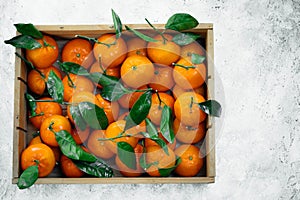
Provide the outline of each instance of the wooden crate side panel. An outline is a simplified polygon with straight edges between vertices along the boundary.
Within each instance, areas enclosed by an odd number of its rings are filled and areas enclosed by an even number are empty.
[[[214,183],[214,178],[212,177],[194,177],[186,178],[182,177],[160,178],[161,177],[152,178],[136,177],[138,178],[119,177],[115,177],[113,178],[39,178],[35,184],[193,184],[210,183]],[[16,183],[18,179],[14,179],[13,182]]]
[[[207,125],[208,130],[206,136],[206,140],[207,166],[207,176],[210,177],[215,177],[215,135],[214,118],[210,116],[208,116],[208,120]],[[208,30],[207,33],[206,45],[207,53],[207,62],[208,74],[207,87],[208,85],[207,92],[207,99],[213,99],[215,98],[214,93],[214,57],[213,34],[213,30]]]
[[[24,63],[17,57],[16,56],[15,63],[15,78],[14,85],[15,83],[14,96],[14,116],[13,139],[13,177],[18,177],[20,172],[19,165],[19,157],[23,149],[25,148],[26,144],[26,134],[25,132],[27,128],[26,115],[26,103],[24,94],[26,90],[26,84],[22,81],[26,81],[26,68]],[[17,48],[17,52],[21,55],[21,50]]]

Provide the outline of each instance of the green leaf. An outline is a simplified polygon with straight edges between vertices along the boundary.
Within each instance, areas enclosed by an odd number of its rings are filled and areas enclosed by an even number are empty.
[[[134,33],[135,35],[148,42],[156,42],[159,40],[156,40],[140,32],[125,25],[126,29]]]
[[[123,95],[128,94],[134,92],[134,90],[130,90],[124,87],[121,83],[118,83],[114,85],[103,86],[103,88],[101,92],[101,96],[105,99],[109,101],[116,101],[122,97]]]
[[[26,92],[25,97],[27,100],[29,104],[30,110],[29,108],[30,112],[31,117],[32,117],[36,116],[36,112],[35,112],[37,105],[35,101],[35,98],[31,95],[27,93]]]
[[[174,42],[177,44],[182,46],[190,44],[196,40],[197,39],[201,37],[199,34],[191,33],[180,33],[176,35],[175,35],[172,40]]]
[[[143,93],[135,103],[130,111],[128,116],[126,118],[126,122],[125,126],[124,131],[128,129],[141,123],[147,116],[149,112],[151,105],[152,101],[151,96],[152,96],[151,91],[145,91],[147,92]]]
[[[220,117],[221,116],[222,108],[220,104],[220,103],[215,100],[207,100],[207,101],[200,103],[198,103],[199,108],[204,111],[204,112],[208,114],[216,117]]]
[[[71,105],[70,108],[70,112],[72,117],[74,121],[76,126],[80,128],[79,129],[83,131],[84,130],[85,130],[87,126],[86,125],[85,121],[82,117],[78,106]]]
[[[95,82],[103,86],[104,87],[113,85],[120,84],[119,81],[119,79],[113,76],[106,75],[98,72],[94,72],[96,73],[91,73],[90,75],[90,79],[94,82]]]
[[[79,110],[82,117],[91,128],[99,130],[103,130],[107,128],[108,124],[108,120],[106,115],[103,109],[92,103],[88,102],[82,102],[78,104]]]
[[[9,44],[17,48],[20,48],[32,50],[34,49],[41,48],[42,46],[40,43],[30,36],[26,35],[18,35],[20,36],[16,36],[9,40],[7,40],[3,41],[7,44]]]
[[[134,150],[132,146],[126,142],[117,142],[117,154],[122,162],[129,168],[134,169],[135,171],[136,167],[136,156]]]
[[[19,179],[17,185],[19,189],[25,189],[30,187],[35,183],[38,178],[38,167],[37,165],[33,165],[24,170]]]
[[[20,23],[18,24],[14,24],[15,28],[16,26],[17,31],[23,35],[25,35],[32,36],[32,37],[37,39],[41,39],[43,38],[43,34],[37,29],[36,28],[33,24],[29,23],[29,24]]]
[[[78,75],[87,76],[89,76],[90,75],[88,71],[83,67],[80,65],[76,63],[70,62],[64,62],[62,63],[60,62],[58,63],[61,70],[66,73],[70,73]]]
[[[189,14],[185,13],[179,13],[175,14],[169,18],[165,26],[166,29],[171,29],[177,31],[181,31],[191,29],[197,26],[199,23],[196,19]]]
[[[95,162],[87,162],[83,161],[73,160],[74,163],[79,169],[87,174],[97,177],[109,178],[113,176],[113,171],[105,162],[98,158],[97,158]]]
[[[64,87],[61,79],[51,70],[48,76],[47,83],[47,87],[49,94],[53,99],[59,103],[62,103],[63,101]]]
[[[98,159],[93,155],[91,154],[86,152],[78,145],[76,143],[72,136],[68,131],[62,130],[58,132],[55,132],[55,136],[61,150],[63,154],[69,158],[74,160],[78,160],[90,162],[94,162]]]
[[[121,35],[122,31],[122,23],[119,17],[112,8],[112,16],[114,24],[115,32],[116,32],[116,36],[117,40]]]
[[[182,161],[180,157],[177,157],[175,165],[173,167],[161,169],[161,168],[158,169],[160,174],[162,177],[166,177],[170,175],[173,170],[175,170],[175,169],[181,162]]]
[[[174,141],[175,135],[172,126],[172,121],[173,123],[172,116],[172,111],[170,107],[165,105],[163,108],[162,113],[160,126],[160,130],[163,136],[169,143],[173,143]]]
[[[195,64],[199,64],[203,63],[206,58],[207,57],[198,54],[192,53],[191,58],[192,63]]]
[[[147,132],[148,133],[150,138],[157,137],[158,137],[158,132],[155,126],[151,121],[150,119],[146,118],[145,120],[146,124],[146,128]]]

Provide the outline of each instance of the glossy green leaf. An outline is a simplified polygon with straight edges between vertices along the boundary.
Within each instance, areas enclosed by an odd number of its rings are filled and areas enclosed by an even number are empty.
[[[61,150],[63,154],[69,158],[74,160],[78,160],[90,162],[94,162],[98,159],[93,155],[91,154],[86,152],[78,145],[76,143],[72,136],[68,131],[62,130],[58,132],[55,132],[55,136]]]
[[[175,135],[172,126],[172,121],[173,123],[172,116],[172,111],[170,107],[165,105],[163,108],[162,113],[160,126],[160,130],[163,136],[169,143],[173,143],[174,141]]]
[[[107,128],[108,124],[108,120],[106,115],[103,109],[92,103],[88,102],[82,102],[78,104],[79,110],[82,117],[85,121],[91,128],[99,130],[103,130]]]
[[[149,112],[151,105],[152,101],[151,97],[152,95],[151,91],[147,91],[143,93],[135,103],[129,113],[129,114],[126,119],[126,124],[124,130],[126,130],[141,123],[147,116]]]
[[[101,92],[101,96],[105,99],[109,101],[116,101],[122,97],[123,95],[128,94],[134,92],[134,90],[130,90],[124,87],[121,83],[116,83],[118,84],[112,85],[104,86]]]
[[[112,8],[112,16],[114,24],[114,26],[116,34],[116,38],[119,38],[121,36],[122,30],[122,23],[119,17]]]
[[[211,115],[216,117],[220,117],[221,116],[222,108],[220,104],[220,103],[215,100],[207,100],[207,101],[200,103],[198,103],[199,108],[205,112],[206,114]]]
[[[157,42],[158,40],[152,38],[140,32],[125,25],[126,29],[134,33],[135,35],[148,42]]]
[[[27,99],[29,106],[30,114],[32,117],[36,116],[36,110],[35,112],[37,105],[35,101],[35,98],[31,95],[27,93],[25,95],[26,100]]]
[[[64,87],[61,79],[51,70],[48,76],[47,83],[46,81],[48,91],[50,96],[56,101],[59,103],[62,103],[63,101]]]
[[[14,24],[15,28],[16,26],[17,31],[23,35],[25,35],[32,36],[32,37],[37,39],[41,39],[43,38],[43,34],[32,24],[31,23],[27,24],[21,23],[17,23],[19,24]]]
[[[175,14],[169,18],[165,26],[166,29],[171,29],[177,31],[181,31],[191,29],[197,26],[199,23],[194,17],[189,14],[185,13],[179,13]]]
[[[203,63],[206,58],[207,57],[198,54],[192,53],[191,58],[192,63],[195,64],[199,64]]]
[[[158,133],[157,129],[153,123],[152,123],[150,119],[146,118],[145,120],[146,124],[146,128],[147,132],[148,133],[150,138],[157,137],[158,137]]]
[[[158,169],[160,174],[162,177],[166,177],[170,175],[172,172],[172,171],[176,169],[176,168],[181,162],[182,161],[180,157],[177,157],[175,165],[173,167],[161,169],[161,168]]]
[[[110,86],[118,84],[120,84],[119,81],[119,79],[113,76],[106,75],[98,72],[94,72],[96,73],[91,73],[90,75],[90,79],[94,82],[99,84],[103,86],[103,87]]]
[[[81,131],[85,130],[87,126],[86,127],[86,123],[85,121],[81,115],[80,111],[78,106],[71,105],[70,108],[70,112],[73,119],[77,128],[78,126]]]
[[[24,170],[21,175],[19,179],[18,180],[17,185],[19,189],[25,189],[30,187],[35,183],[38,178],[38,167],[37,165],[33,165]]]
[[[14,37],[9,40],[7,40],[3,41],[7,44],[9,44],[17,48],[20,48],[32,50],[34,49],[41,48],[42,46],[40,43],[30,36],[26,35],[19,35]]]
[[[134,150],[132,146],[126,142],[117,142],[117,154],[122,162],[123,162],[128,168],[136,170],[136,156]]]
[[[79,169],[87,174],[97,177],[104,178],[109,178],[113,176],[113,171],[105,162],[98,158],[97,158],[95,162],[87,162],[83,161],[73,160],[74,163]]]
[[[196,40],[197,39],[201,37],[199,34],[191,33],[180,33],[176,35],[175,35],[172,40],[174,42],[177,44],[182,46],[190,44]]]
[[[64,62],[62,63],[60,62],[58,63],[61,70],[66,73],[71,73],[73,74],[85,76],[89,76],[90,75],[88,71],[85,68],[78,64],[73,62]]]

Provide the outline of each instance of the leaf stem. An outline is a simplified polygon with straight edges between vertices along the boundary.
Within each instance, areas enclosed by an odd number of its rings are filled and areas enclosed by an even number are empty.
[[[163,44],[166,44],[166,41],[168,41],[167,38],[162,34],[164,33],[160,31],[155,27],[151,24],[147,18],[145,18],[146,22],[151,26],[149,27],[152,27],[154,31],[156,31],[160,36],[161,34],[161,36],[163,39]]]
[[[98,141],[109,141],[107,140],[111,141],[115,141],[113,140],[121,138],[125,137],[129,137],[133,136],[138,135],[138,133],[136,134],[125,134],[124,136],[125,131],[122,131],[122,132],[117,135],[117,136],[110,138],[98,138]]]
[[[172,63],[173,66],[176,66],[181,67],[187,70],[190,69],[194,69],[197,67],[193,66],[187,66],[175,63]]]
[[[104,45],[108,47],[109,48],[111,46],[116,44],[116,40],[112,43],[105,43],[101,42],[94,38],[86,37],[88,36],[79,35],[75,35],[75,37],[76,37],[89,40],[90,41],[95,42],[95,43]]]
[[[159,94],[157,89],[156,91],[155,89],[155,92],[159,100],[159,109],[162,109],[161,104],[164,103],[165,104],[161,99]]]
[[[31,118],[39,116],[43,116],[44,114],[42,111],[41,113],[34,115],[29,116],[29,118]]]
[[[28,99],[28,101],[33,102],[52,102],[59,103],[57,101],[53,100],[36,100]],[[60,103],[63,105],[76,105],[79,103],[73,103],[65,102]]]

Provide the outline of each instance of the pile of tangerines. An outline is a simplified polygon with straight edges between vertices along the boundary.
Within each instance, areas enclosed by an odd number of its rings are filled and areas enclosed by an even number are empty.
[[[82,170],[72,157],[65,155],[62,144],[58,142],[56,133],[63,130],[72,136],[75,145],[106,163],[124,176],[165,176],[168,170],[174,174],[181,176],[196,176],[203,166],[203,155],[200,151],[199,145],[205,136],[207,115],[197,104],[205,102],[207,70],[204,59],[200,62],[195,62],[193,56],[205,57],[205,50],[195,41],[180,45],[173,41],[174,32],[155,32],[151,40],[146,40],[133,32],[121,33],[106,33],[94,39],[83,36],[78,36],[68,40],[60,48],[54,36],[43,34],[42,38],[35,40],[40,44],[40,48],[26,49],[24,60],[34,66],[29,72],[27,77],[28,93],[34,98],[28,113],[30,122],[36,129],[39,134],[30,141],[21,156],[21,166],[23,170],[34,165],[38,166],[38,177],[48,176],[53,170],[55,166],[59,165],[64,176],[69,177],[76,177],[87,176],[86,171]],[[82,126],[75,116],[72,106],[84,102],[88,102],[94,105],[105,113],[107,123],[104,127],[93,125],[99,121],[90,118],[91,122]],[[79,74],[80,70],[91,74],[97,73],[118,81],[125,92],[118,96],[119,92],[119,87],[112,88],[109,95],[102,93],[111,85],[96,81],[84,73]],[[70,64],[76,64],[77,70],[60,69],[60,65],[65,63]],[[128,117],[132,119],[145,116],[139,123],[128,126]],[[128,152],[134,154],[133,162],[127,160]],[[63,101],[56,101],[59,91],[63,94]],[[60,82],[62,88],[50,87],[59,84],[55,82]],[[113,95],[118,97],[112,99],[106,97]],[[80,111],[83,116],[85,111]],[[66,151],[72,151],[73,147]]]

